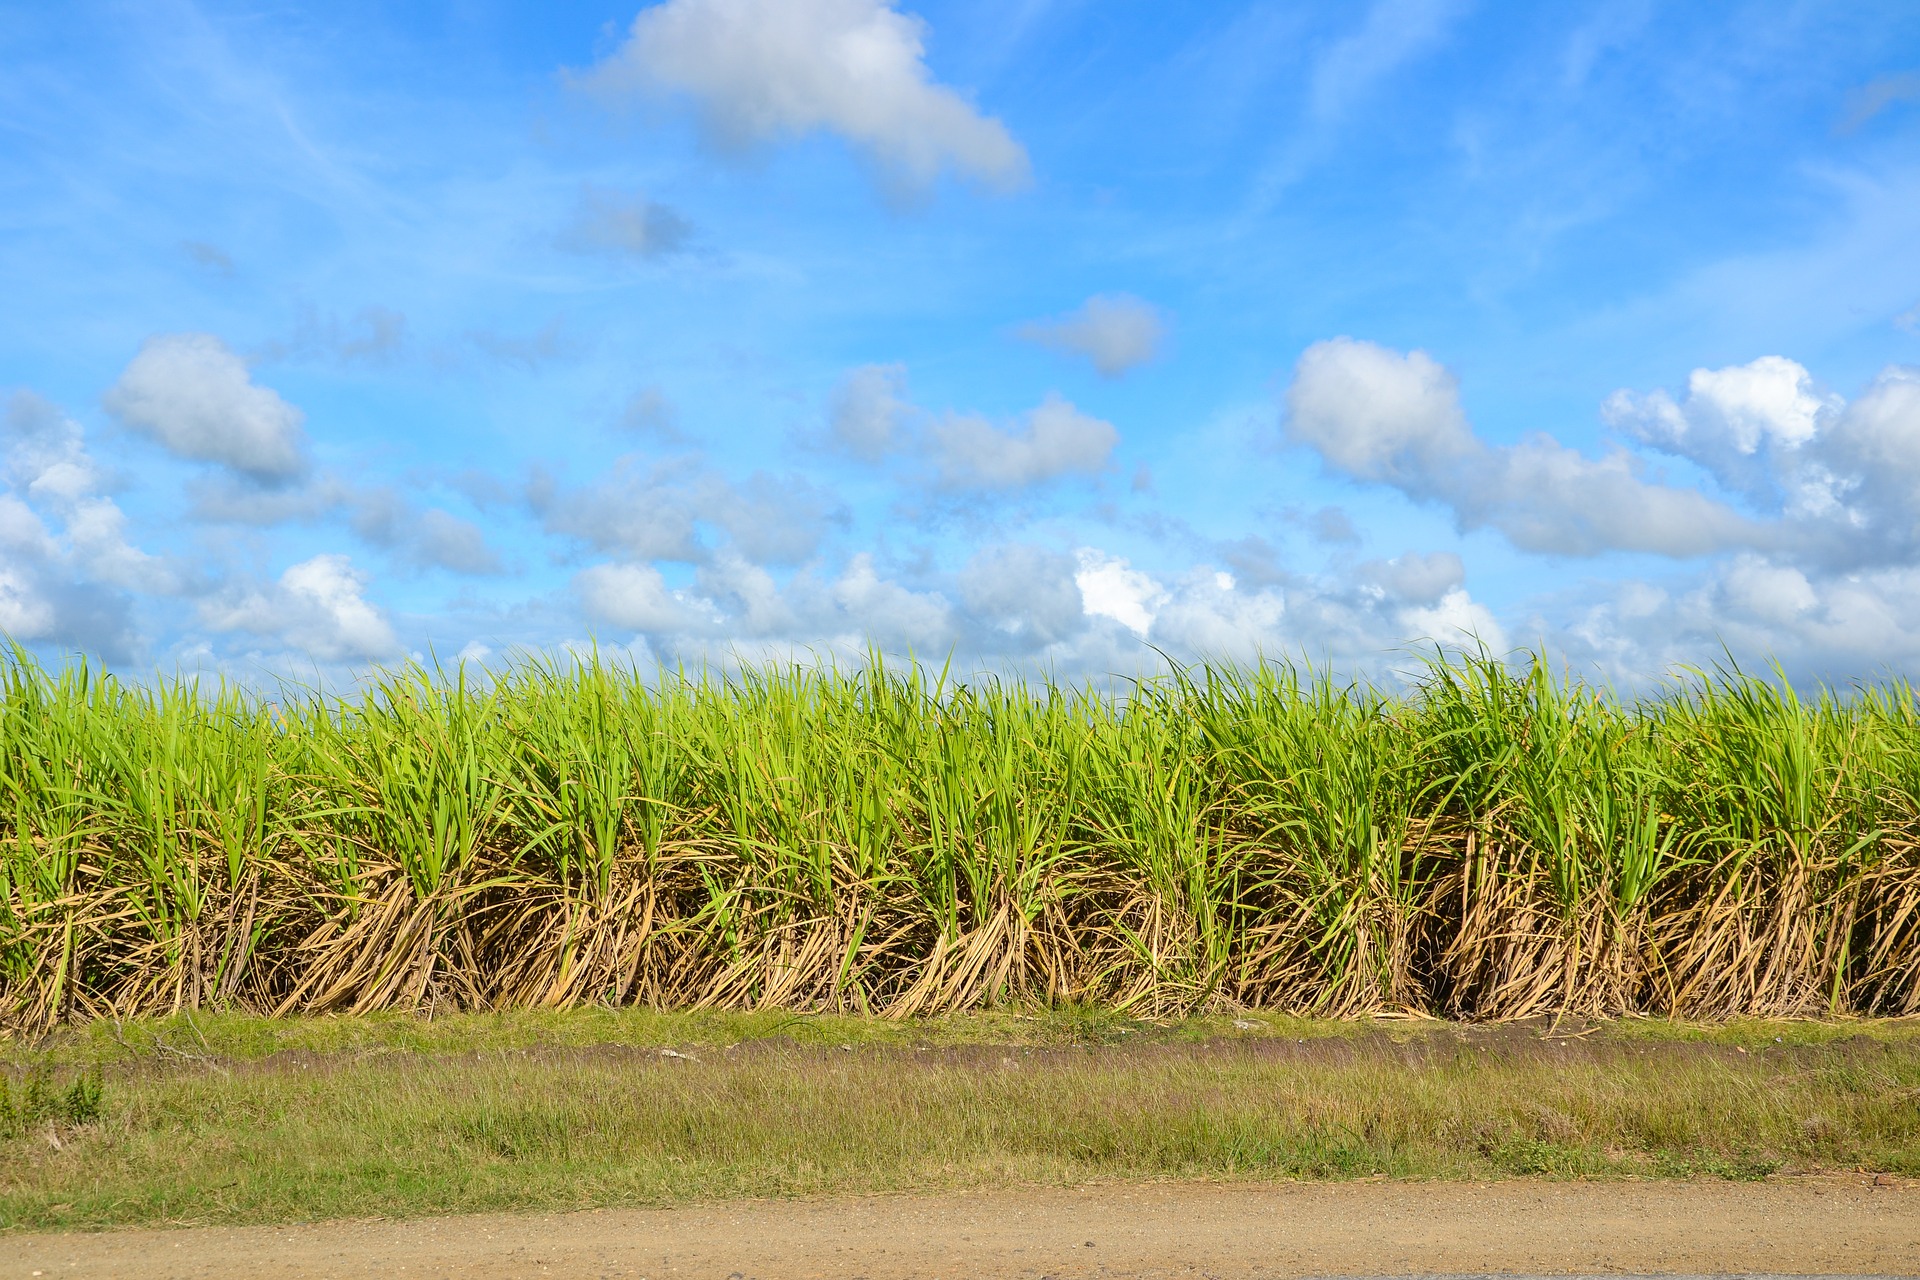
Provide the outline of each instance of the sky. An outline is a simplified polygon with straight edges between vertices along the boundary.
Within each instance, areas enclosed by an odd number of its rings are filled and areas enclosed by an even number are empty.
[[[1634,687],[1725,657],[1835,684],[1920,673],[1920,5],[1888,3],[1493,3],[1488,0],[1162,4],[1120,0],[552,0],[0,2],[0,631],[49,660],[82,652],[120,671],[344,678],[409,659],[490,661],[592,645],[651,666],[892,655],[1075,675],[1262,657],[1389,673],[1433,644],[1543,653],[1580,677]]]

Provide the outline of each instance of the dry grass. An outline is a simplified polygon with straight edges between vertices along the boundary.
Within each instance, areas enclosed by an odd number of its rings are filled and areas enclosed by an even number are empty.
[[[1088,688],[950,683],[925,669],[761,670],[725,680],[640,674],[600,663],[524,665],[477,685],[463,673],[398,672],[354,699],[257,697],[182,683],[126,687],[77,664],[55,674],[16,652],[0,674],[0,1024],[26,1032],[65,1022],[213,1009],[275,1014],[595,1005],[825,1011],[907,1017],[1017,1003],[1091,1002],[1153,1016],[1231,1009],[1346,1016],[1403,1008],[1480,1019],[1643,1012],[1692,1016],[1908,1013],[1920,1008],[1920,712],[1904,684],[1803,700],[1781,686],[1730,672],[1634,705],[1484,660],[1438,663],[1410,695],[1341,686],[1282,667],[1207,670],[1109,697]]]
[[[231,1222],[680,1202],[705,1199],[1154,1178],[1763,1176],[1800,1169],[1860,1168],[1920,1174],[1920,1034],[1910,1025],[1755,1024],[1710,1028],[1615,1024],[1552,1036],[1548,1025],[1514,1026],[1193,1023],[1161,1028],[1100,1013],[887,1024],[840,1018],[780,1027],[763,1015],[580,1014],[449,1019],[198,1020],[69,1033],[48,1047],[61,1064],[106,1056],[105,1114],[90,1125],[50,1124],[0,1144],[0,1224],[19,1229],[155,1222]]]

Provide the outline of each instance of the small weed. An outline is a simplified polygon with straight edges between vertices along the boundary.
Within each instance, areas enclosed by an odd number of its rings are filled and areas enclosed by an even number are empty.
[[[1666,1150],[1654,1153],[1655,1170],[1662,1176],[1685,1177],[1704,1175],[1715,1176],[1731,1181],[1759,1181],[1778,1171],[1784,1162],[1769,1155],[1742,1152],[1731,1156],[1699,1155]]]
[[[64,1089],[55,1084],[51,1068],[44,1062],[34,1065],[18,1084],[0,1072],[0,1139],[18,1139],[46,1124],[74,1127],[94,1122],[100,1116],[104,1086],[98,1068],[78,1074]]]

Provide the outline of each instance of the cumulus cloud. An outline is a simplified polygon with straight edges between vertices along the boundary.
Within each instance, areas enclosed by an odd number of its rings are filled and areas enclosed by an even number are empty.
[[[867,461],[876,461],[906,444],[906,424],[917,412],[905,397],[905,365],[896,363],[863,365],[848,371],[833,394],[828,422],[831,442],[840,450]]]
[[[1448,495],[1465,530],[1491,525],[1524,551],[1586,557],[1612,550],[1638,551],[1673,557],[1691,557],[1767,540],[1766,532],[1754,522],[1698,491],[1648,483],[1638,460],[1621,451],[1594,460],[1547,437],[1537,437],[1510,448],[1488,450],[1485,467],[1472,474],[1466,488]]]
[[[500,572],[502,567],[498,552],[487,542],[484,532],[474,523],[438,508],[429,508],[421,512],[408,544],[420,564],[469,575],[486,575]]]
[[[1682,399],[1658,390],[1647,394],[1619,391],[1606,402],[1605,417],[1616,430],[1652,449],[1692,461],[1768,518],[1749,546],[1756,551],[1824,572],[1874,565],[1912,564],[1920,554],[1920,398],[1920,369],[1895,365],[1884,370],[1852,401],[1818,387],[1806,369],[1785,357],[1767,356],[1740,367],[1693,371]]]
[[[1119,432],[1109,423],[1085,414],[1057,394],[1050,394],[1014,430],[1005,430],[976,415],[950,415],[928,431],[928,447],[938,487],[951,490],[1013,490],[1073,475],[1097,475],[1109,467]]]
[[[1920,551],[1920,369],[1889,366],[1852,402],[1818,385],[1806,368],[1772,354],[1742,365],[1692,371],[1683,392],[1618,390],[1602,404],[1602,418],[1620,439],[1646,452],[1684,460],[1704,470],[1727,501],[1700,488],[1652,482],[1643,456],[1619,447],[1595,459],[1542,434],[1505,447],[1478,438],[1467,421],[1451,374],[1422,352],[1400,353],[1346,338],[1312,345],[1302,356],[1285,399],[1287,439],[1317,452],[1331,471],[1448,507],[1463,530],[1494,527],[1522,550],[1585,557],[1619,549],[1683,558],[1746,551],[1818,573],[1914,562]]]
[[[0,631],[17,640],[72,644],[122,658],[139,646],[130,615],[132,595],[165,596],[182,590],[181,575],[171,563],[136,546],[130,538],[126,514],[106,491],[109,480],[87,448],[82,428],[55,405],[26,391],[11,396],[0,431],[5,450],[5,487],[0,496]]]
[[[1087,358],[1102,375],[1114,379],[1154,358],[1166,334],[1166,324],[1158,308],[1128,293],[1095,295],[1074,312],[1054,320],[1031,322],[1018,329],[1019,336],[1028,341]]]
[[[425,568],[440,568],[459,573],[475,575],[495,574],[501,570],[500,558],[477,525],[439,508],[417,509],[411,501],[392,487],[382,486],[357,490],[341,485],[339,502],[355,532],[370,544],[396,553],[406,562]]]
[[[692,562],[701,556],[689,465],[669,464],[642,469],[628,462],[597,484],[565,491],[551,477],[537,472],[527,486],[527,504],[547,532],[576,540],[596,550],[621,554],[642,560]]]
[[[1155,614],[1147,637],[1162,649],[1195,659],[1256,661],[1286,647],[1287,600],[1284,593],[1270,589],[1243,591],[1232,575],[1200,568],[1189,574],[1169,593]]]
[[[1071,652],[1049,651],[1065,665],[1088,666],[1098,640],[1109,642],[1108,661],[1122,660],[1126,649],[1111,642],[1128,637],[1183,661],[1218,659],[1241,661],[1306,656],[1318,661],[1356,662],[1376,667],[1383,653],[1424,639],[1452,647],[1483,645],[1495,653],[1506,650],[1505,634],[1491,612],[1471,596],[1444,552],[1429,557],[1411,553],[1392,562],[1376,562],[1371,573],[1323,576],[1283,572],[1266,556],[1258,557],[1265,571],[1256,582],[1202,563],[1166,581],[1118,556],[1092,548],[1079,550],[1077,579],[1089,623],[1114,624],[1090,630]]]
[[[1476,435],[1467,420],[1454,376],[1424,352],[1399,353],[1364,341],[1340,338],[1314,344],[1301,357],[1286,396],[1287,439],[1317,452],[1329,469],[1352,479],[1389,485],[1416,499],[1449,506],[1463,530],[1492,526],[1524,550],[1586,557],[1610,550],[1634,550],[1679,557],[1694,556],[1754,542],[1766,535],[1753,521],[1702,493],[1647,482],[1637,459],[1621,451],[1595,460],[1542,435],[1513,446],[1491,446]]]
[[[1741,553],[1693,578],[1676,582],[1595,583],[1537,621],[1538,633],[1572,663],[1588,665],[1624,686],[1642,685],[1684,666],[1712,664],[1728,651],[1746,663],[1778,662],[1793,679],[1842,682],[1920,668],[1920,568],[1904,565],[1826,574],[1787,565],[1757,553]]]
[[[298,483],[268,489],[215,476],[190,485],[192,518],[205,523],[246,525],[262,528],[291,523],[312,524],[341,519],[365,543],[393,554],[401,563],[417,568],[437,568],[461,574],[484,575],[501,572],[501,558],[476,524],[435,506],[421,509],[413,499],[391,485],[357,485],[337,474],[322,471]]]
[[[877,465],[893,454],[908,460],[907,467],[917,480],[951,494],[1005,494],[1073,476],[1095,476],[1110,469],[1119,437],[1112,424],[1087,414],[1056,393],[1049,393],[1040,404],[1013,423],[1000,425],[979,414],[950,413],[937,417],[913,404],[906,395],[906,368],[898,363],[858,366],[845,374],[832,395],[827,420],[827,445],[834,451]]]
[[[822,625],[844,638],[858,637],[892,647],[939,651],[953,640],[952,607],[939,592],[915,591],[880,575],[869,552],[853,555],[842,574],[822,593],[833,607]]]
[[[888,0],[667,0],[639,12],[623,45],[581,79],[586,88],[609,100],[637,94],[681,96],[695,103],[710,137],[730,150],[825,130],[845,138],[874,162],[891,182],[907,190],[923,190],[947,167],[1002,189],[1020,184],[1027,176],[1027,155],[999,121],[983,115],[953,90],[935,82],[924,60],[926,23],[896,10]]]
[[[1397,600],[1424,605],[1433,604],[1465,583],[1465,565],[1458,555],[1451,552],[1420,553],[1408,552],[1392,559],[1370,561],[1358,567],[1357,576],[1376,585],[1387,595]]]
[[[558,236],[559,247],[573,252],[621,255],[639,258],[667,256],[684,248],[692,233],[691,224],[669,206],[651,200],[639,193],[625,193],[588,184],[582,191],[579,203],[571,221]]]
[[[1652,448],[1696,462],[1727,488],[1759,503],[1779,500],[1773,468],[1783,454],[1802,449],[1843,406],[1839,397],[1818,390],[1806,368],[1779,356],[1764,356],[1747,365],[1716,370],[1696,369],[1690,377],[1685,398],[1678,402],[1663,389],[1642,396],[1626,389],[1613,393],[1602,406],[1602,418],[1620,434]]]
[[[738,484],[693,459],[683,458],[651,466],[627,459],[602,480],[577,488],[564,488],[550,477],[537,473],[527,487],[527,505],[549,533],[572,539],[589,548],[635,560],[698,563],[710,560],[718,550],[731,550],[759,563],[795,564],[812,555],[830,526],[840,519],[839,501],[830,493],[799,477],[756,473]]]
[[[1793,515],[1825,537],[1827,558],[1843,561],[1912,562],[1920,552],[1920,377],[1920,369],[1897,366],[1883,371],[1866,391],[1832,417],[1831,424],[1801,450],[1787,484],[1798,491]]]
[[[871,643],[895,650],[938,651],[951,645],[957,635],[952,604],[938,591],[917,591],[881,573],[871,553],[852,555],[836,576],[824,577],[811,569],[801,570],[782,585],[763,567],[727,553],[700,567],[689,586],[673,589],[656,567],[629,562],[592,565],[577,575],[573,586],[584,610],[591,620],[645,635],[655,653],[695,657],[777,655],[803,650],[858,654]]]
[[[1149,575],[1134,568],[1124,559],[1087,548],[1077,553],[1078,567],[1074,580],[1082,598],[1087,616],[1110,618],[1144,639],[1151,628],[1159,610],[1169,599],[1169,592]]]
[[[124,426],[149,437],[180,458],[216,463],[259,482],[279,483],[297,476],[306,468],[302,413],[271,389],[254,383],[246,364],[216,336],[201,332],[150,337],[107,394],[103,404]]]
[[[975,553],[958,575],[960,598],[971,615],[989,626],[992,641],[1026,651],[1070,638],[1085,626],[1087,611],[1076,577],[1081,568],[1072,556],[1023,543],[985,548]]]
[[[374,661],[397,656],[400,646],[387,616],[365,596],[368,579],[344,554],[322,554],[288,567],[274,584],[229,592],[202,602],[200,612],[203,623],[215,631],[242,631],[269,638],[295,652],[323,662]]]
[[[647,634],[675,634],[689,629],[697,611],[682,597],[669,589],[660,571],[649,564],[611,563],[588,567],[575,577],[574,587],[588,616],[628,631]],[[705,621],[712,621],[710,610]]]
[[[0,563],[0,634],[19,641],[34,641],[49,637],[56,627],[57,617],[52,603],[22,571],[13,565]]]
[[[1712,662],[1725,650],[1749,661],[1779,660],[1797,678],[1847,676],[1920,662],[1920,658],[1920,369],[1890,366],[1850,401],[1821,386],[1802,365],[1777,354],[1718,369],[1695,369],[1678,391],[1618,391],[1602,405],[1602,419],[1632,448],[1689,462],[1723,495],[1647,480],[1642,457],[1621,449],[1593,459],[1542,435],[1508,447],[1486,443],[1466,423],[1451,376],[1428,357],[1343,340],[1310,348],[1288,393],[1288,436],[1319,454],[1332,471],[1450,508],[1461,528],[1492,527],[1522,549],[1567,554],[1647,550],[1678,558],[1711,557],[1705,566],[1667,581],[1581,582],[1537,601],[1525,627],[1576,664],[1588,662],[1622,685],[1642,684],[1681,663]],[[1351,576],[1407,637],[1499,634],[1496,622],[1467,595],[1451,555],[1411,555],[1356,565]],[[1334,636],[1365,611],[1351,594],[1303,587],[1298,577],[1287,579],[1288,634]]]
[[[1332,469],[1358,480],[1386,483],[1421,497],[1451,485],[1458,470],[1484,452],[1466,420],[1455,377],[1423,351],[1401,354],[1372,343],[1342,337],[1313,344],[1301,355],[1286,397],[1286,430],[1290,442],[1314,449]]]

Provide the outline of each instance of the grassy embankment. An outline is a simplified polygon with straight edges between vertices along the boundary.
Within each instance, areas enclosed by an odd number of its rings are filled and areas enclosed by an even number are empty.
[[[17,1229],[146,1223],[283,1221],[343,1216],[651,1204],[740,1196],[949,1189],[1148,1177],[1283,1178],[1717,1175],[1736,1178],[1838,1168],[1920,1174],[1920,1028],[1911,1021],[1550,1024],[1479,1025],[1214,1017],[1157,1025],[1097,1009],[985,1013],[906,1021],[826,1015],[591,1010],[271,1019],[225,1014],[69,1028],[5,1058],[15,1082],[35,1063],[57,1083],[100,1070],[102,1113],[84,1125],[49,1116],[0,1141],[0,1226]]]

